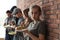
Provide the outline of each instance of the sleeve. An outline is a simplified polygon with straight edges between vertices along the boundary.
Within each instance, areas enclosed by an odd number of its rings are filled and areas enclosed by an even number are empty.
[[[31,27],[32,23],[31,22],[27,28],[29,32],[30,31],[31,31],[32,28]]]
[[[7,17],[4,22],[4,24],[8,25],[7,24]]]
[[[38,33],[40,34],[44,34],[45,36],[46,31],[45,27],[46,29],[45,22],[41,22],[38,26],[39,26],[38,29]]]

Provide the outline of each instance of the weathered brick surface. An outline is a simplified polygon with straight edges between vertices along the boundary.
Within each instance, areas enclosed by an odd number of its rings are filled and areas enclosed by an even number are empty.
[[[43,11],[43,12],[45,15],[46,19],[48,23],[48,28],[49,34],[48,39],[51,40],[60,40],[60,0],[17,0],[17,6],[23,10],[26,8],[36,4],[42,7]]]

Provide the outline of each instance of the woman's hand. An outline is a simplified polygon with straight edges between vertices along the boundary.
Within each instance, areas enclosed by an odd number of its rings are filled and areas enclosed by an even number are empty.
[[[27,33],[28,33],[28,30],[25,30],[22,32]]]
[[[22,32],[29,34],[27,35],[30,35],[30,31],[28,31],[27,29]]]

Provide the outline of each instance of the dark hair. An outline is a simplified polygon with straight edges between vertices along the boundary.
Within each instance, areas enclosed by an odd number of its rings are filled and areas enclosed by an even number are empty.
[[[15,15],[19,13],[23,14],[22,13],[22,12],[20,8],[15,8],[12,14]]]
[[[17,6],[13,6],[10,10],[12,13],[14,9],[18,7]]]
[[[29,10],[29,8],[27,8],[23,11],[25,16],[28,17],[28,22],[32,22],[32,21],[28,14]]]
[[[6,13],[13,13],[9,10],[7,10]]]
[[[22,12],[20,8],[16,8],[16,11],[15,9],[16,14],[19,13],[23,14],[22,13]]]
[[[31,9],[36,8],[37,8],[40,13],[41,16],[41,7],[37,5],[35,5],[31,7],[33,8]]]
[[[23,11],[25,16],[30,17],[28,16],[29,8],[28,8]]]

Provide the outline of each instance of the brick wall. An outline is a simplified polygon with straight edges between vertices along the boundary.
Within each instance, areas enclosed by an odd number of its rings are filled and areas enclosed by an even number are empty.
[[[17,4],[18,8],[22,9],[23,10],[26,8],[36,4],[39,5],[43,4],[41,2],[41,0],[17,0]]]
[[[49,36],[48,37],[49,40],[60,40],[60,0],[18,0],[17,2],[17,6],[23,10],[24,9],[32,5],[35,5],[36,4],[42,7],[43,12],[45,15],[45,17],[48,23]],[[22,2],[21,3],[21,1],[22,1]]]

